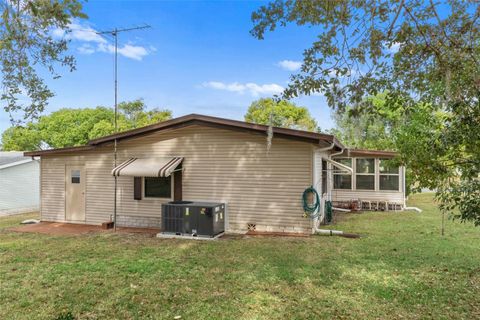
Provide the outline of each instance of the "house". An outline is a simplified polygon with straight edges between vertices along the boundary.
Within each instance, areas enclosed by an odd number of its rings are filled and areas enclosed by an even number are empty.
[[[39,160],[34,160],[30,157],[24,157],[22,152],[0,152],[0,215],[38,211],[39,209],[39,185],[40,169]]]
[[[311,220],[304,217],[301,199],[304,189],[313,185],[325,199],[336,201],[364,200],[371,203],[386,202],[404,206],[404,168],[385,167],[386,162],[395,156],[395,152],[364,150],[349,150],[332,135],[274,127],[270,149],[267,143],[268,126],[207,116],[192,114],[156,124],[92,140],[85,146],[29,152],[24,155],[41,157],[41,219],[47,221],[98,224],[111,220],[116,209],[118,226],[161,227],[161,204],[174,200],[187,200],[225,202],[227,206],[225,229],[230,232],[245,232],[249,226],[259,231],[296,232],[311,233],[313,224]]]

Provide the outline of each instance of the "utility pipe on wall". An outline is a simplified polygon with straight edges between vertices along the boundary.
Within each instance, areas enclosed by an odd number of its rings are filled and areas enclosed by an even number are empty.
[[[330,159],[326,159],[326,161],[337,167],[346,171],[351,174],[353,174],[353,169],[343,164]]]
[[[320,212],[319,216],[315,217],[313,221],[313,228],[316,229],[320,221],[320,218],[323,218],[324,214],[323,195],[326,191],[327,190],[321,190],[321,194],[320,195],[321,201],[319,210]],[[320,171],[319,169],[315,167],[315,172],[320,172],[320,176],[319,177],[314,174],[315,179],[314,179],[313,183],[313,187],[315,187],[316,188],[319,183],[321,187],[322,175],[323,175],[322,168],[321,160],[320,163]],[[332,141],[331,145],[323,148],[316,149],[315,152],[315,156],[320,156],[322,160],[324,158],[318,153],[320,153],[331,150],[335,147],[335,143],[333,142]],[[316,158],[314,158],[314,163],[316,166]]]
[[[360,238],[360,235],[358,234],[346,233],[342,231],[336,230],[317,229],[315,231],[316,234],[330,236],[340,236],[350,238]]]

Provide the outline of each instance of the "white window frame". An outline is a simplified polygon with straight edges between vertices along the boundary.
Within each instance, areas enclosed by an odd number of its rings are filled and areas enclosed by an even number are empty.
[[[354,190],[367,191],[378,191],[378,165],[377,161],[378,159],[374,157],[355,157],[355,166],[354,171],[355,177],[354,186]],[[373,160],[374,168],[373,173],[358,173],[357,170],[357,160],[361,160],[364,159],[369,159]],[[374,184],[373,189],[361,189],[357,187],[357,176],[373,176],[374,178]]]
[[[378,158],[378,190],[384,192],[392,192],[401,191],[401,189],[400,189],[402,184],[401,181],[401,176],[402,168],[400,165],[398,168],[398,173],[381,173],[380,170],[380,164],[381,160],[390,160],[392,159],[384,158]],[[398,178],[398,184],[397,189],[381,189],[380,178],[382,176],[397,176]]]
[[[164,200],[173,201],[174,195],[174,174],[170,175],[171,187],[171,194],[170,198],[164,197],[147,197],[145,194],[145,178],[149,178],[147,177],[142,177],[142,199],[153,200]]]

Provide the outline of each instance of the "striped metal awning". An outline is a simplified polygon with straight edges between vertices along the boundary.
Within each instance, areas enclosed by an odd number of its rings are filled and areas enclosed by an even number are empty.
[[[167,158],[146,158],[142,159],[136,158],[132,158],[122,163],[112,170],[112,175],[117,176],[126,176],[149,177],[166,177],[170,176],[173,171],[180,165],[183,160],[183,157],[169,157]]]

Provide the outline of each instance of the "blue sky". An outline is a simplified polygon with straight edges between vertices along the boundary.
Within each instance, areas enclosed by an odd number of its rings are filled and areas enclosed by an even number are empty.
[[[98,36],[93,31],[107,30],[115,27],[124,28],[147,24],[151,25],[152,29],[140,30],[121,34],[119,38],[119,101],[143,98],[148,106],[172,109],[174,117],[190,113],[197,113],[242,120],[247,108],[253,100],[277,93],[288,84],[289,76],[298,66],[303,50],[311,44],[315,36],[315,30],[293,26],[279,29],[267,35],[265,40],[259,41],[249,34],[252,24],[250,15],[263,2],[245,1],[179,1],[175,2],[155,1],[89,1],[84,5],[89,20],[73,22],[70,49],[77,59],[77,70],[72,73],[62,69],[62,79],[47,81],[57,95],[51,100],[46,113],[65,107],[74,108],[113,105],[113,59],[111,38]],[[308,108],[323,130],[331,128],[333,123],[324,96],[299,97],[295,102]],[[8,117],[2,112],[0,122],[0,132],[10,126]],[[62,32],[56,29],[55,36],[62,36]]]

